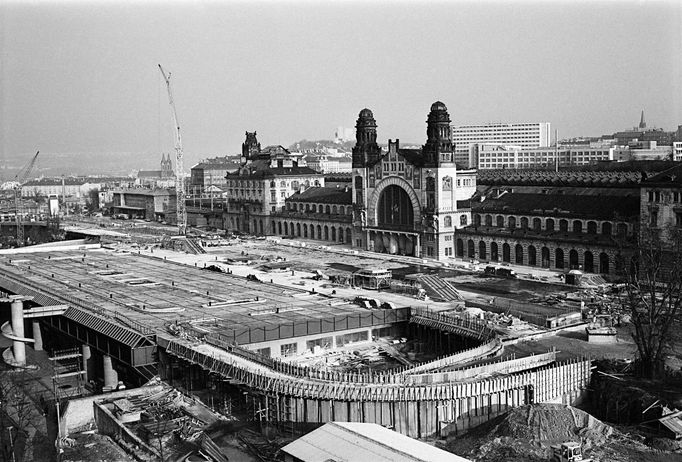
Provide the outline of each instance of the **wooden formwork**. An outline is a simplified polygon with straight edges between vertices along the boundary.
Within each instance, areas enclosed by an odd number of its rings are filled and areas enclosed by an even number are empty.
[[[588,386],[591,370],[591,361],[583,359],[551,364],[532,371],[524,371],[500,377],[463,382],[419,383],[380,383],[331,382],[307,377],[294,377],[262,368],[253,368],[246,362],[214,357],[198,351],[190,345],[167,339],[159,344],[170,354],[241,384],[252,390],[259,400],[259,418],[266,421],[284,423],[290,422],[323,423],[330,421],[343,421],[379,423],[411,437],[420,438],[458,433],[488,420],[513,407],[535,402],[560,402],[569,404]]]

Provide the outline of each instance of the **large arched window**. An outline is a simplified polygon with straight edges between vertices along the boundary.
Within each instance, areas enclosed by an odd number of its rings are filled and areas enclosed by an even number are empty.
[[[394,226],[408,226],[413,224],[414,220],[414,214],[411,199],[405,190],[398,186],[394,185],[388,185],[382,192],[378,201],[377,210],[378,222],[379,226],[385,225]]]

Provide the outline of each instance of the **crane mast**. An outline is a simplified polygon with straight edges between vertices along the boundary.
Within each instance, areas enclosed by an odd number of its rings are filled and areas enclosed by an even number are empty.
[[[24,230],[22,218],[23,212],[23,208],[21,202],[21,192],[22,184],[25,182],[33,168],[38,156],[39,152],[38,150],[31,160],[19,171],[15,177],[16,184],[14,188],[15,212],[15,216],[17,240],[17,245],[20,247],[24,245]]]
[[[176,199],[176,208],[178,232],[182,236],[186,235],[187,219],[183,179],[183,150],[179,123],[178,122],[176,109],[172,93],[171,82],[170,80],[171,76],[170,72],[166,73],[160,64],[158,66],[166,84],[170,106],[171,106],[175,132],[175,150],[176,154],[175,173]]]

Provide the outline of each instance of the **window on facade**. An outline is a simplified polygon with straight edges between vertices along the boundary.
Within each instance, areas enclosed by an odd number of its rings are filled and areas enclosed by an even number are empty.
[[[446,216],[444,220],[444,226],[447,227],[451,227],[452,225],[452,218],[450,216]]]
[[[297,343],[292,343],[288,344],[284,344],[280,346],[280,352],[281,356],[286,357],[288,357],[293,356],[297,354]]]
[[[276,183],[275,181],[271,181],[270,183],[270,187],[276,187]]]
[[[460,225],[462,226],[466,226],[467,224],[467,216],[465,215],[461,215],[460,218]]]

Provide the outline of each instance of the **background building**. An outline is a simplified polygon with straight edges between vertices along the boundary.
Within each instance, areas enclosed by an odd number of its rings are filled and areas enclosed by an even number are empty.
[[[283,209],[287,198],[293,194],[314,186],[324,186],[324,175],[299,163],[300,159],[281,146],[271,146],[261,149],[255,134],[247,132],[246,140],[242,148],[242,162],[238,170],[226,175],[225,195],[226,203],[223,218],[225,229],[256,235],[269,234],[271,230],[270,215]]]
[[[478,143],[471,148],[472,159],[478,169],[499,169],[503,168],[520,169],[557,167],[581,166],[614,159],[614,147],[593,147],[589,145],[576,145],[540,148],[529,148],[493,143]]]
[[[463,166],[476,167],[476,161],[471,158],[471,150],[476,143],[492,143],[505,144],[528,148],[545,147],[550,146],[551,135],[550,130],[550,123],[516,123],[510,124],[493,123],[489,124],[452,126],[452,142],[454,146],[454,161]]]
[[[211,189],[215,192],[215,188],[209,188],[213,186],[224,190],[226,186],[226,174],[236,172],[240,165],[239,158],[224,156],[205,159],[191,167],[190,174],[189,195],[200,195],[204,193],[206,189]]]

